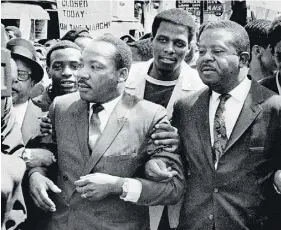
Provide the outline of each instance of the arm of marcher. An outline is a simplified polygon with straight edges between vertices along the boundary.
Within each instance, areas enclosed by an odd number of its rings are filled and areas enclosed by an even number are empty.
[[[183,171],[183,167],[180,156],[175,152],[171,152],[165,151],[165,146],[160,146],[156,145],[152,139],[148,139],[147,141],[146,148],[142,151],[146,151],[151,158],[148,160],[158,162],[156,163],[164,172],[167,171],[169,172],[167,176],[170,180],[161,181],[161,176],[159,177],[160,181],[150,177],[146,174],[146,178],[134,178],[139,180],[142,184],[142,189],[140,197],[136,204],[145,205],[160,205],[173,204],[177,202],[182,196],[184,192],[185,180]],[[168,119],[164,108],[160,108],[155,115],[154,120],[152,124],[152,129],[156,125],[166,124],[170,124]],[[160,162],[165,163],[161,166]]]
[[[154,145],[155,144],[159,146],[164,146],[164,150],[172,153],[177,151],[178,150],[180,141],[179,142],[179,137],[177,128],[173,127],[170,123],[159,123],[161,124],[156,124],[153,130],[151,137],[154,141]]]

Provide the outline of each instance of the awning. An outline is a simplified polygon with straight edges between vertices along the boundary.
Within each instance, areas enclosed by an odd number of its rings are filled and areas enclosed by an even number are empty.
[[[1,19],[19,19],[25,16],[29,17],[31,19],[45,20],[49,20],[49,15],[41,6],[32,4],[18,3],[1,3]]]

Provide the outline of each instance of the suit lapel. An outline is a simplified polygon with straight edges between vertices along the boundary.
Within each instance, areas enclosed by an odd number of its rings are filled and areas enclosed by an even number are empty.
[[[90,156],[88,144],[88,140],[89,114],[88,115],[89,108],[89,104],[81,99],[80,98],[77,102],[77,111],[76,109],[73,113],[73,120],[76,126],[78,142],[79,142],[81,152],[86,161],[87,160],[88,160]]]
[[[120,101],[118,103],[110,116],[106,126],[96,144],[92,152],[91,156],[84,169],[82,173],[84,175],[88,174],[96,165],[100,159],[106,151],[110,146],[124,125],[127,121],[127,114],[129,110],[128,109],[129,107],[127,103],[127,96],[131,97],[130,95],[124,94]]]
[[[209,114],[209,96],[210,98],[209,88],[208,88],[202,92],[194,106],[194,111],[196,111],[194,117],[198,130],[199,135],[201,140],[201,142],[205,151],[206,156],[212,168],[214,169],[214,165],[212,155],[212,150],[210,133]]]
[[[240,114],[235,125],[233,130],[231,134],[225,150],[225,152],[234,144],[249,127],[261,111],[262,109],[260,105],[260,104],[263,100],[263,96],[262,92],[260,88],[261,87],[257,82],[253,81],[252,80],[252,84],[243,106]]]
[[[23,121],[21,128],[22,137],[25,145],[27,144],[27,143],[31,138],[36,136],[40,134],[40,130],[39,127],[40,121],[37,119],[40,117],[43,115],[44,115],[40,108],[34,105],[32,101],[28,101],[28,104]]]

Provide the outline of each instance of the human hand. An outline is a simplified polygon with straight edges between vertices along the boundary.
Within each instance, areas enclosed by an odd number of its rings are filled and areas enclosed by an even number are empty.
[[[174,127],[169,124],[165,123],[159,123],[161,124],[156,124],[154,128],[156,130],[152,133],[151,137],[156,145],[163,145],[166,147],[162,148],[166,151],[171,152],[175,152],[179,147],[179,137],[177,128]]]
[[[104,198],[110,194],[116,194],[121,195],[122,193],[122,186],[124,182],[124,179],[106,174],[100,173],[92,173],[94,174],[89,174],[85,176],[81,176],[79,180],[75,181],[74,185],[76,186],[76,192],[81,193],[81,197],[85,199],[94,200],[100,200]]]
[[[281,192],[281,170],[279,170],[275,173],[274,178],[274,183],[277,188],[280,194]]]
[[[48,211],[54,212],[56,211],[56,207],[52,200],[49,197],[47,191],[49,190],[55,193],[60,193],[61,191],[52,181],[38,172],[34,172],[30,177],[29,180],[30,194],[36,206],[42,209],[47,212]]]
[[[26,165],[23,160],[16,156],[12,155],[1,154],[1,195],[3,200],[7,200],[8,198],[15,188],[16,185],[20,184],[24,175],[26,169]]]
[[[49,117],[45,116],[46,117],[41,117],[40,128],[41,136],[46,136],[52,133],[52,128],[51,119]]]
[[[36,148],[32,149],[25,149],[25,154],[24,152],[23,158],[28,168],[31,168],[45,166],[47,167],[54,163],[54,154],[48,150],[44,149]]]
[[[164,162],[160,159],[150,159],[145,165],[145,173],[146,177],[154,181],[159,182],[166,182],[171,180],[174,176],[178,175],[178,172],[173,170],[172,169],[171,167],[167,167],[166,163]]]

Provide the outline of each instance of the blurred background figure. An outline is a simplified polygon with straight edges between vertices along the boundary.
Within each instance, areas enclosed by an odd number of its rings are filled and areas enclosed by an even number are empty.
[[[249,71],[249,75],[254,79],[258,81],[266,77],[273,76],[274,72],[276,69],[276,65],[272,56],[268,38],[268,30],[271,24],[271,21],[263,19],[258,19],[248,23],[245,28],[249,36],[250,42],[250,50]]]
[[[9,38],[10,39],[17,38],[21,38],[21,32],[19,28],[15,26],[7,26],[5,29],[8,34]]]
[[[59,39],[50,39],[52,40],[47,40],[44,44],[45,48],[46,46],[47,52],[51,47],[51,46],[55,44],[59,41],[61,40]]]
[[[231,1],[232,3],[232,14],[229,19],[230,20],[235,22],[239,24],[244,27],[247,23],[247,7],[246,2],[245,0],[241,0],[239,1]]]
[[[75,43],[76,44],[83,50],[92,40],[92,37],[89,32],[86,28],[79,27],[69,31],[63,36],[61,40],[68,40]]]
[[[46,71],[46,61],[47,49],[45,46],[38,43],[35,43],[34,46],[36,51],[38,63],[42,66],[44,73],[43,77],[41,81],[35,84],[30,93],[30,97],[31,99],[41,95],[44,91],[52,82],[48,75]]]
[[[272,23],[268,31],[268,39],[273,57],[275,61],[277,67],[277,71],[275,75],[264,79],[259,82],[264,86],[281,95],[281,16],[278,16]],[[281,185],[280,188],[281,190]]]
[[[131,43],[128,43],[132,52],[133,58],[133,62],[146,61],[147,61],[152,58],[153,58],[153,51],[151,38],[145,38],[147,39],[139,40],[135,41]]]
[[[135,42],[136,40],[134,37],[128,34],[126,35],[125,35],[119,38],[128,44],[129,43]]]

